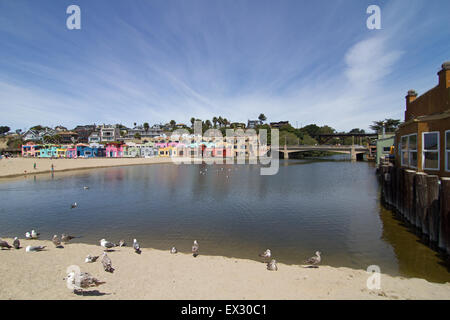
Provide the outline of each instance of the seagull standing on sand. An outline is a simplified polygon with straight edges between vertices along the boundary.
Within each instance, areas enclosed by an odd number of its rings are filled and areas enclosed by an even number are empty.
[[[13,247],[9,245],[6,241],[2,240],[0,240],[0,247],[2,251],[4,248],[9,249]]]
[[[197,257],[199,253],[199,245],[197,241],[198,240],[194,240],[194,242],[192,248],[192,252],[194,257]]]
[[[61,242],[57,235],[54,235],[52,239],[52,241],[56,248],[62,247],[61,246]]]
[[[20,249],[20,242],[18,238],[19,237],[15,237],[13,243],[14,248],[16,249]]]
[[[136,253],[140,254],[141,252],[140,246],[136,239],[133,239],[133,249],[134,249]]]
[[[71,239],[75,238],[74,236],[66,235],[67,234],[62,234],[61,237],[61,241],[65,243],[69,242]]]
[[[315,256],[312,257],[305,261],[305,264],[312,265],[316,265],[320,263],[321,261],[321,252],[317,251],[316,250]]]
[[[85,263],[92,263],[96,262],[96,260],[100,257],[98,256],[94,256],[88,255],[85,259]]]
[[[261,254],[259,254],[259,256],[265,259],[270,259],[271,257],[271,251],[272,250],[268,249],[266,250],[265,251],[265,252]]]
[[[44,250],[47,247],[45,246],[27,246],[26,248],[26,252],[35,252]]]
[[[31,237],[31,233],[30,232],[26,232],[25,236],[27,240],[33,239]]]
[[[170,254],[176,254],[177,252],[177,251],[176,247],[172,247],[170,252],[172,253]]]
[[[119,247],[127,246],[126,245],[126,244],[125,240],[120,240],[119,243]]]
[[[65,279],[69,288],[73,288],[75,294],[75,291],[82,291],[87,288],[92,287],[96,287],[100,285],[105,283],[98,280],[88,273],[82,272],[77,276],[73,271],[69,273]]]
[[[111,260],[106,253],[107,252],[104,252],[102,258],[102,264],[105,271],[108,272],[113,273],[114,271],[114,267],[113,269]]]
[[[277,261],[274,259],[273,259],[268,263],[267,264],[267,269],[271,271],[276,271],[278,270],[277,265]]]
[[[38,239],[38,238],[40,234],[41,233],[38,233],[34,230],[32,230],[31,233],[31,238],[34,239]]]
[[[100,245],[105,248],[105,251],[107,251],[112,248],[116,246],[117,245],[104,239],[101,239],[100,241]]]

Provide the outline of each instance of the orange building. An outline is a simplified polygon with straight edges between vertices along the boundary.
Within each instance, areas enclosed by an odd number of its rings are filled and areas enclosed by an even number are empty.
[[[395,140],[397,153],[396,160],[396,166],[410,169],[436,175],[443,177],[450,177],[450,62],[445,62],[438,73],[439,79],[439,84],[419,97],[414,90],[407,91],[406,102],[405,122],[401,124],[396,132],[396,138]]]

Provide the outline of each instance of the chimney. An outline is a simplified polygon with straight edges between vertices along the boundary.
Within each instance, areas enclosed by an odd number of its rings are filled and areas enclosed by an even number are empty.
[[[404,98],[406,98],[406,102],[407,106],[414,101],[417,97],[417,92],[414,90],[409,90],[406,97]]]
[[[439,80],[439,86],[445,88],[449,88],[450,86],[450,61],[449,61],[442,63],[442,69],[438,72]]]

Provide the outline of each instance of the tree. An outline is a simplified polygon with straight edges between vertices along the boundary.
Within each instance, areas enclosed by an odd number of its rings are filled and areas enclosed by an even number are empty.
[[[230,123],[225,117],[223,120],[223,123],[225,127],[226,128]]]
[[[141,137],[140,133],[136,132],[134,135],[134,138],[137,139],[141,139]]]
[[[1,135],[10,131],[10,127],[6,126],[0,126],[0,135]]]
[[[313,139],[312,137],[307,134],[305,134],[301,140],[301,144],[306,145],[314,145],[318,143],[317,140]]]
[[[143,125],[145,132],[149,132],[148,131],[150,127],[148,123],[146,121]]]
[[[385,132],[393,132],[397,129],[401,122],[400,120],[392,119],[384,119],[386,120],[377,121],[373,121],[373,125],[370,126],[371,129],[378,133],[382,131],[383,127],[385,128]]]
[[[210,120],[206,120],[205,123],[205,125],[208,127],[206,128],[211,128],[212,126],[211,121]]]
[[[217,117],[213,117],[212,122],[213,120],[214,128],[216,128],[218,120],[218,118]]]
[[[222,127],[223,123],[223,119],[220,115],[218,118],[219,127]]]
[[[261,122],[265,122],[267,120],[266,116],[262,113],[261,113],[258,118]]]
[[[315,124],[311,124],[299,129],[303,132],[307,134],[311,137],[315,136],[320,133],[320,127],[319,127]]]
[[[15,139],[10,139],[7,141],[7,145],[9,148],[16,149],[21,147],[24,143],[24,141],[20,138],[13,138]]]
[[[38,125],[31,127],[30,130],[33,130],[40,131],[44,129],[44,127],[40,125]]]
[[[176,121],[175,120],[171,120],[170,123],[170,127],[171,125],[172,129],[174,129],[176,125]]]
[[[195,119],[193,116],[190,120],[192,128],[194,127],[194,124],[196,119]]]

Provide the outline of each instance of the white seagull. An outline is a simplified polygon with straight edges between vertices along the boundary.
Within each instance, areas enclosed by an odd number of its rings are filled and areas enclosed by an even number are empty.
[[[71,205],[71,209],[76,208],[77,207],[77,203],[76,202]]]
[[[18,238],[19,237],[15,237],[13,243],[14,248],[16,249],[20,249],[20,242]]]
[[[30,232],[26,232],[25,236],[27,240],[33,239],[31,237],[31,233]]]
[[[198,240],[194,240],[194,242],[192,248],[192,252],[194,257],[197,257],[199,253],[199,245],[197,241]]]
[[[96,262],[96,261],[99,257],[100,256],[95,256],[87,255],[87,257],[85,259],[85,263],[92,263]]]
[[[267,269],[271,271],[276,271],[278,270],[277,265],[277,261],[274,259],[273,259],[268,263],[267,264]]]
[[[61,242],[58,236],[56,235],[54,235],[52,239],[52,241],[56,248],[60,248],[61,246]]]
[[[172,247],[170,252],[172,253],[170,254],[176,254],[177,252],[177,251],[176,247]]]
[[[31,238],[33,239],[37,239],[39,237],[40,233],[38,233],[34,230],[32,230],[31,233]]]
[[[133,249],[134,249],[136,253],[140,254],[141,252],[140,246],[136,239],[133,239]]]
[[[259,256],[265,259],[270,259],[271,257],[271,251],[272,250],[268,249],[266,250],[265,251],[265,252],[261,254],[259,254]]]
[[[78,275],[76,275],[73,271],[69,273],[65,279],[69,288],[73,288],[74,294],[77,290],[82,292],[83,290],[84,289],[92,287],[96,287],[100,285],[105,283],[98,280],[88,273],[82,272]]]
[[[100,245],[105,248],[105,251],[109,251],[107,250],[110,249],[116,246],[117,245],[104,239],[101,239],[100,241]]]
[[[27,246],[26,248],[26,252],[35,252],[44,250],[47,247],[45,246]]]
[[[13,247],[11,246],[5,241],[0,239],[0,247],[2,251],[4,248],[9,249]]]

